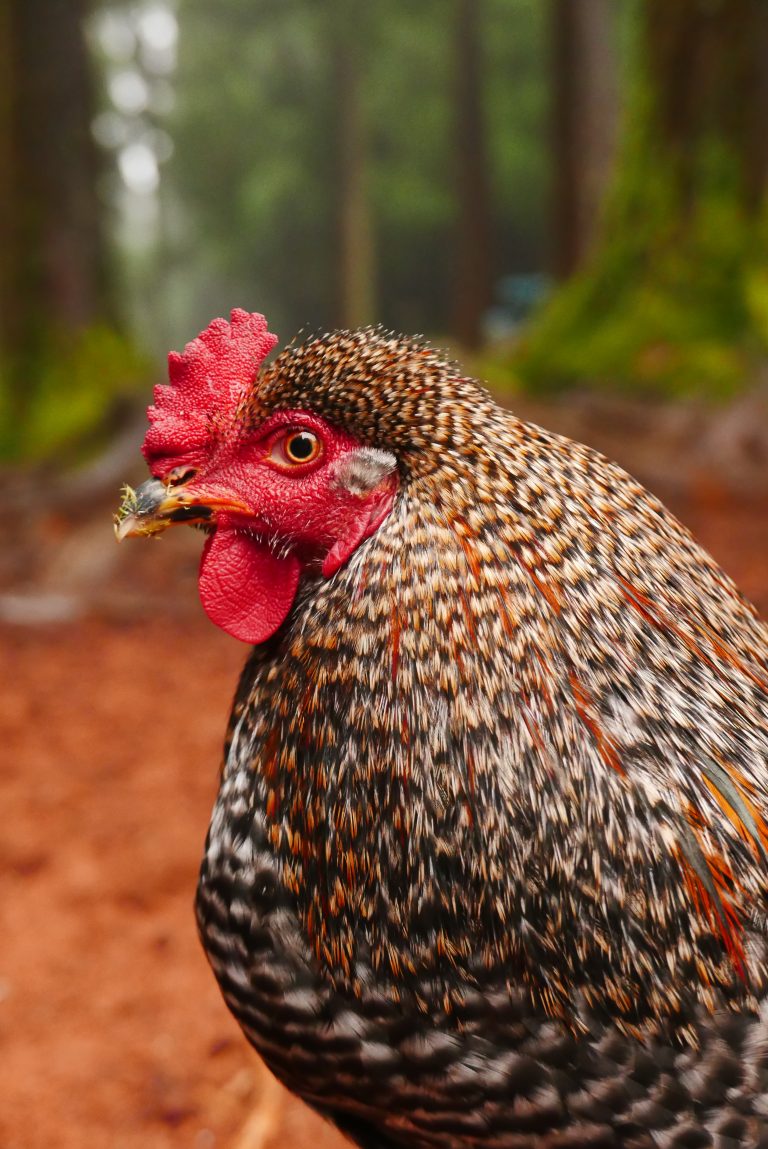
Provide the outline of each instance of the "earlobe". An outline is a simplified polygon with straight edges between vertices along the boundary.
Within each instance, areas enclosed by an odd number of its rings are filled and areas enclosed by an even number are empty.
[[[348,452],[334,464],[332,482],[337,486],[351,494],[360,497],[369,496],[385,479],[396,473],[396,457],[391,453],[377,448],[361,447]]]

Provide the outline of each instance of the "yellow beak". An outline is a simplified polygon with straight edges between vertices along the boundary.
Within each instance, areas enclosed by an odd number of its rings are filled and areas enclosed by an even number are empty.
[[[206,523],[212,520],[216,511],[225,511],[242,514],[249,514],[249,508],[236,500],[205,494],[183,486],[175,488],[166,485],[158,479],[149,479],[135,490],[128,486],[124,487],[121,505],[114,519],[115,534],[118,541],[131,536],[150,536],[159,534],[176,523]]]

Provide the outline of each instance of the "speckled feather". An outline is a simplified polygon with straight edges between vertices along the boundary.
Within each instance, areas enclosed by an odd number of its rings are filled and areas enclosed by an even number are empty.
[[[514,418],[428,346],[368,330],[314,338],[283,353],[262,375],[238,417],[247,428],[279,409],[310,410],[397,458],[400,485],[392,514],[333,578],[306,577],[287,623],[247,663],[235,701],[221,785],[201,873],[197,912],[203,941],[229,1006],[275,1073],[364,1146],[471,1147],[768,1146],[768,1015],[765,1011],[768,814],[768,630],[731,582],[656,499],[600,454]]]

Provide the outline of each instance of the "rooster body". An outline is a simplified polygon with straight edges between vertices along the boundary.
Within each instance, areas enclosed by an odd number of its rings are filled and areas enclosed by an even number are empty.
[[[518,421],[432,350],[373,330],[315,338],[282,354],[233,405],[238,431],[208,469],[173,446],[148,452],[153,475],[184,493],[133,520],[215,515],[200,581],[207,610],[256,644],[237,692],[196,902],[200,935],[229,1007],[275,1074],[364,1147],[471,1148],[768,1146],[768,1018],[764,1019],[768,842],[768,633],[750,605],[663,506],[615,465],[584,447]],[[250,526],[229,517],[248,502],[241,479],[233,477],[224,513],[224,478],[242,471],[226,461],[254,434],[269,467],[314,482],[300,527],[261,495]],[[234,559],[214,578],[213,557],[230,545],[238,561],[276,565],[293,587],[290,602],[258,565],[259,601],[220,606],[232,594]],[[308,461],[285,460],[284,434],[319,437],[319,455]]]

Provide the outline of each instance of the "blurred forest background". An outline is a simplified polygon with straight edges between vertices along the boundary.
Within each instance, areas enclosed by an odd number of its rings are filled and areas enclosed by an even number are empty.
[[[0,844],[0,1051],[4,1067],[0,1144],[11,1149],[113,1145],[120,1149],[341,1149],[341,1142],[270,1079],[228,1016],[195,938],[191,902],[227,713],[244,650],[203,618],[197,593],[200,535],[178,530],[161,545],[115,546],[110,523],[121,485],[147,476],[139,450],[151,385],[165,378],[164,356],[235,305],[264,313],[284,344],[302,330],[376,322],[444,344],[520,415],[600,447],[662,496],[766,615],[768,599],[768,0],[0,0],[0,783],[5,819]]]
[[[768,346],[768,129],[768,7],[760,0],[405,0],[81,0],[5,0],[0,17],[0,453],[3,460],[75,460],[112,433],[158,371],[159,356],[235,305],[263,311],[284,341],[301,329],[377,323],[447,342],[503,392],[542,394],[587,387],[614,394],[723,401],[759,383]]]

